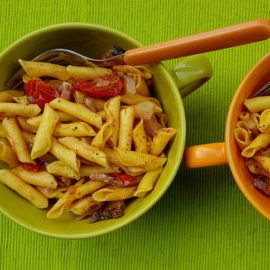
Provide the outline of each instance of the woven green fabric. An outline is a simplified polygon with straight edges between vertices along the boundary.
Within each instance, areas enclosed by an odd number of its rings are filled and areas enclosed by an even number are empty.
[[[148,269],[270,269],[269,246],[270,224],[253,209],[236,186],[228,166],[188,170],[182,165],[172,185],[156,206],[136,221],[121,229],[100,237],[81,240],[65,240],[49,238],[24,229],[0,214],[0,270],[7,270],[37,270],[62,269],[68,270],[87,269]],[[202,0],[131,0],[127,1],[117,0],[57,0],[12,0],[1,1],[0,14],[0,51],[18,38],[29,32],[48,25],[65,22],[87,22],[96,23],[119,29],[145,44],[150,44],[258,18],[270,18],[269,0],[228,0],[224,1]],[[269,49],[269,40],[259,43],[228,49],[207,54],[214,68],[213,78],[198,91],[185,99],[187,123],[187,145],[223,141],[226,116],[229,104],[235,90],[246,73]],[[165,62],[166,67],[172,67],[178,60]]]

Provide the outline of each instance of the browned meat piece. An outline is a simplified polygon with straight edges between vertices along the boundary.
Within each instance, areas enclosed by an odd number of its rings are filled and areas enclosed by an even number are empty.
[[[89,222],[89,223],[93,223],[98,221],[111,219],[115,219],[119,218],[124,215],[125,206],[125,202],[123,201],[112,201],[114,202],[109,202],[105,204],[105,206],[100,209],[93,214],[91,219]]]

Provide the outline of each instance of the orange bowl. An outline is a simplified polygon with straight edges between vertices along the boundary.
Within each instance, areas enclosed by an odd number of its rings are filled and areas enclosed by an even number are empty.
[[[184,158],[186,167],[193,168],[212,166],[224,164],[228,163],[235,180],[238,186],[244,195],[256,210],[270,221],[270,198],[262,193],[253,186],[253,178],[244,163],[244,160],[241,154],[234,137],[234,130],[237,124],[239,114],[244,110],[244,101],[258,91],[265,84],[270,81],[270,52],[260,60],[256,64],[248,73],[239,86],[231,102],[227,118],[225,132],[225,143],[216,143],[192,146],[186,148]]]
[[[228,114],[226,123],[225,136],[226,153],[229,165],[236,182],[242,192],[247,199],[259,213],[260,213],[266,218],[270,220],[270,198],[263,194],[252,185],[252,177],[244,163],[244,160],[234,138],[234,129],[236,126],[239,114],[244,108],[243,104],[245,99],[252,96],[256,92],[265,84],[270,81],[270,53],[268,53],[252,68],[241,83],[236,92],[231,103]]]

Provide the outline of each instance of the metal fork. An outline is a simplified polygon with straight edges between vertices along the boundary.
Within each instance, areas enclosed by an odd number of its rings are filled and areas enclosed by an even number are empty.
[[[119,55],[124,56],[124,62],[129,65],[139,65],[155,63],[166,60],[207,52],[246,44],[263,40],[270,38],[270,20],[261,19],[251,21],[221,28],[189,36],[163,42],[156,44],[141,47],[128,50],[125,52],[108,59],[98,59],[100,60],[89,58],[77,53],[72,52],[72,56],[82,57],[93,62],[104,61],[118,57]],[[65,49],[57,49],[64,53],[70,53],[70,51]],[[7,84],[11,86],[16,86],[13,79],[13,80]],[[48,50],[42,55],[47,57]],[[51,50],[55,53],[57,51]],[[40,55],[37,57],[40,59]]]
[[[253,96],[254,97],[262,96],[266,96],[270,95],[270,81],[267,83],[256,92]]]
[[[112,52],[113,56],[101,59],[97,59],[89,57],[74,51],[66,49],[60,48],[52,49],[44,52],[33,58],[31,61],[46,62],[63,65],[87,66],[97,66],[93,63],[98,62],[102,62],[111,60],[117,58],[124,56],[124,50],[117,47],[113,47]],[[6,87],[10,89],[20,89],[23,85],[22,77],[25,73],[22,68],[12,76],[5,84]]]

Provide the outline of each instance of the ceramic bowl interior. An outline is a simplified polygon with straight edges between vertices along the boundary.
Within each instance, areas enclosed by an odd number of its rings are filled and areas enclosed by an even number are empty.
[[[153,74],[154,87],[151,94],[160,100],[169,120],[168,125],[177,129],[177,134],[174,140],[169,147],[168,152],[168,161],[153,191],[143,198],[131,200],[128,204],[124,216],[118,219],[103,221],[92,224],[87,224],[87,220],[75,221],[73,215],[66,213],[59,219],[52,220],[46,218],[46,214],[47,210],[40,210],[34,207],[27,201],[8,188],[0,184],[0,210],[10,218],[19,224],[33,231],[50,236],[64,238],[82,238],[95,236],[110,232],[127,224],[139,217],[153,206],[157,202],[167,189],[173,180],[178,169],[183,155],[186,130],[184,109],[179,92],[173,80],[166,69],[160,64],[156,64],[148,66]],[[53,48],[65,48],[74,50],[93,57],[99,57],[114,45],[124,49],[128,49],[141,46],[141,44],[128,36],[122,33],[106,27],[90,24],[69,23],[71,24],[54,25],[29,34],[14,43],[1,54],[0,59],[0,89],[5,89],[5,81],[19,69],[18,58],[29,60],[40,53]],[[1,168],[6,167],[2,163]]]

